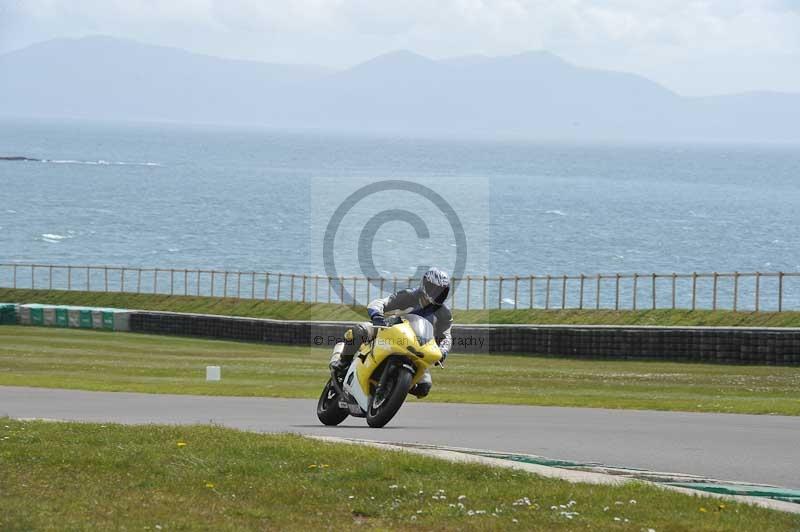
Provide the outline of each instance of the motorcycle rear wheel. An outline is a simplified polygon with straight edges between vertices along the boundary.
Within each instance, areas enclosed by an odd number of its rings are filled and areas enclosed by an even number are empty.
[[[334,426],[340,424],[349,414],[348,410],[339,406],[339,396],[329,379],[318,401],[317,410],[318,419],[325,425],[330,426]]]
[[[398,366],[395,373],[384,385],[391,388],[385,391],[385,395],[380,395],[378,389],[370,398],[366,415],[366,419],[369,426],[373,428],[380,428],[386,425],[395,415],[399,410],[405,400],[411,385],[413,378],[413,373],[407,368],[403,366]]]

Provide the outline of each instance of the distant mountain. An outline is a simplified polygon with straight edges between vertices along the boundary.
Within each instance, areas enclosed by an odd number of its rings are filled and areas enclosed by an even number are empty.
[[[531,52],[505,57],[468,56],[437,61],[404,50],[385,54],[348,69],[336,71],[320,67],[284,65],[222,59],[107,37],[52,40],[0,56],[0,115],[253,124],[280,127],[447,136],[519,137],[549,139],[726,140],[800,141],[800,94],[752,93],[702,98],[685,98],[645,78],[633,74],[580,68],[546,52]]]
[[[177,49],[142,44],[132,41],[100,36],[77,39],[55,39],[0,56],[0,114],[23,116],[79,117],[113,119],[231,122],[245,121],[255,107],[261,107],[260,102],[285,86],[315,80],[331,72],[321,67],[295,66],[223,59],[191,53]]]

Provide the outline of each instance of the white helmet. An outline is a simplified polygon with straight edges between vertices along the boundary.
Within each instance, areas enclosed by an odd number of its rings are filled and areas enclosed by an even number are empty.
[[[444,303],[448,297],[450,285],[450,280],[447,273],[437,268],[432,268],[426,272],[423,276],[420,288],[422,292],[429,302],[440,305]]]

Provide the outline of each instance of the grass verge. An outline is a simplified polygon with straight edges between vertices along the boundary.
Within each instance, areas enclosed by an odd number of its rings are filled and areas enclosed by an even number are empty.
[[[0,327],[0,384],[109,391],[271,397],[317,398],[327,377],[328,351],[321,349],[72,329],[7,326]],[[788,367],[718,365],[660,362],[581,360],[520,356],[464,355],[452,354],[445,369],[433,371],[434,389],[425,401],[591,407],[764,414],[800,415],[800,368]],[[222,382],[205,382],[205,365],[222,365]]]
[[[306,530],[359,528],[403,530],[570,530],[592,528],[606,530],[796,530],[800,525],[800,517],[716,499],[672,493],[641,483],[615,487],[567,483],[520,472],[477,465],[455,464],[410,454],[321,442],[290,435],[261,435],[214,427],[134,426],[18,421],[0,418],[0,530],[241,530],[245,529]]]
[[[0,288],[0,301],[27,303],[78,305],[178,312],[186,312],[275,319],[363,321],[367,315],[364,308],[332,304],[270,301],[167,295],[9,289]],[[772,327],[800,327],[800,312],[754,312],[667,310],[553,310],[528,309],[504,310],[458,310],[453,313],[457,323],[529,324],[575,324],[693,326]]]

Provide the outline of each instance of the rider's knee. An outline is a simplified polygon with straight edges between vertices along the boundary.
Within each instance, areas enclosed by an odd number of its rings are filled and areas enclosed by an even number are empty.
[[[344,334],[344,339],[346,347],[345,351],[349,353],[350,351],[354,352],[361,344],[370,340],[372,331],[371,325],[367,322],[359,323],[350,328],[347,329]]]

